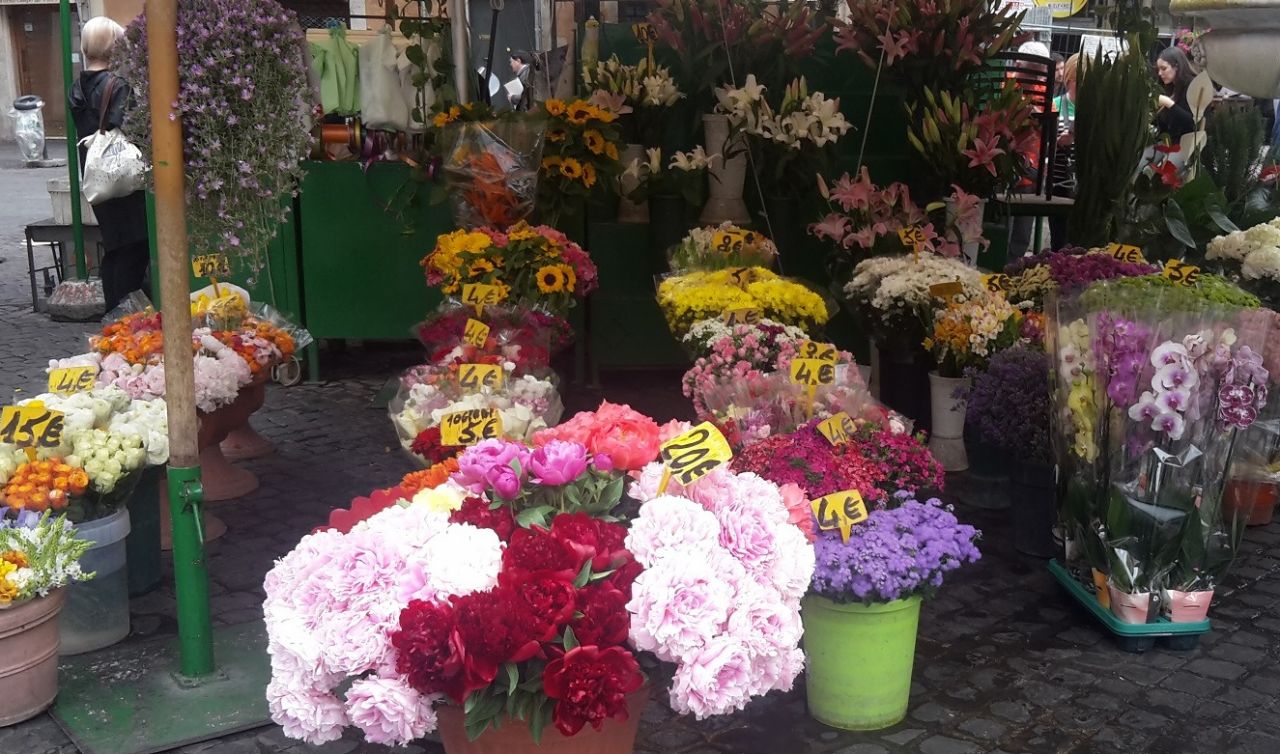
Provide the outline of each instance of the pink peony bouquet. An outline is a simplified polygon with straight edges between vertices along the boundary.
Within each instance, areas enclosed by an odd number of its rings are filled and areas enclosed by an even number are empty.
[[[235,350],[209,334],[198,335],[198,348],[194,356],[194,371],[197,408],[207,414],[234,401],[242,387],[250,383],[253,377],[250,366]],[[97,386],[104,387],[110,385],[121,388],[132,398],[143,400],[163,398],[165,394],[165,374],[163,362],[144,364],[132,364],[121,354],[113,352],[106,355],[88,354],[61,360],[60,364],[81,363],[96,363],[99,367]]]
[[[633,645],[676,667],[669,698],[673,710],[700,718],[741,710],[752,697],[790,688],[803,667],[799,605],[813,573],[814,553],[801,529],[792,523],[792,515],[782,489],[753,474],[735,474],[722,467],[684,489],[672,481],[663,495],[657,494],[663,467],[657,462],[646,467],[632,486],[630,495],[644,501],[625,543],[645,571],[634,581],[629,609]]]
[[[604,400],[596,411],[580,412],[562,424],[533,434],[533,445],[540,447],[554,441],[569,441],[582,444],[594,454],[608,456],[614,468],[623,471],[639,470],[657,458],[660,442],[660,427],[653,419],[625,405],[613,404]]]

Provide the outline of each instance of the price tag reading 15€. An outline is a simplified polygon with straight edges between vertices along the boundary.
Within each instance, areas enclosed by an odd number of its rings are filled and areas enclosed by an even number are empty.
[[[663,493],[669,479],[674,478],[683,486],[688,486],[716,468],[732,459],[732,450],[720,431],[709,422],[703,422],[688,431],[664,443],[660,449],[660,457],[666,466],[663,481],[658,492]]]
[[[832,446],[845,445],[856,430],[853,420],[846,412],[839,412],[830,418],[821,422],[817,426],[818,431],[823,435]]]
[[[48,379],[48,392],[64,395],[68,395],[91,389],[94,385],[98,367],[94,365],[83,365],[54,369],[50,371]]]
[[[47,409],[39,401],[22,406],[7,406],[0,410],[0,441],[14,445],[20,448],[56,448],[61,445],[64,425],[64,416],[62,412]]]
[[[481,348],[485,346],[490,331],[490,327],[484,323],[476,319],[468,318],[464,326],[463,341],[467,344],[477,348]]]
[[[503,370],[501,366],[490,364],[462,364],[459,368],[459,383],[463,389],[472,390],[479,390],[480,388],[501,389],[503,385]]]
[[[485,439],[497,439],[502,433],[501,418],[497,409],[488,408],[454,412],[444,415],[441,421],[441,445],[450,446],[467,446],[474,445]]]
[[[848,542],[852,526],[869,518],[866,506],[859,492],[855,490],[847,490],[825,496],[810,502],[819,529],[824,530],[839,529],[844,542]]]

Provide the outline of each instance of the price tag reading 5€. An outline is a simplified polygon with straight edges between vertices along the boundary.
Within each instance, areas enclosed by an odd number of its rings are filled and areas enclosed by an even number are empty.
[[[48,392],[64,395],[68,395],[90,389],[94,386],[95,378],[98,372],[98,367],[94,365],[83,365],[50,370],[48,381]]]
[[[819,529],[824,530],[839,529],[843,541],[847,543],[853,525],[865,521],[868,517],[866,506],[859,492],[855,490],[847,490],[825,496],[810,502]]]
[[[441,444],[447,446],[467,446],[474,445],[485,439],[497,439],[502,433],[501,418],[497,409],[488,408],[454,412],[443,415],[441,422]]]
[[[733,455],[730,446],[718,429],[709,422],[703,422],[688,431],[664,443],[660,449],[660,457],[667,467],[659,493],[664,493],[668,478],[674,478],[683,486],[688,486],[721,465],[731,460]]]
[[[478,390],[482,388],[487,388],[495,390],[502,388],[504,374],[501,366],[489,364],[462,364],[459,368],[459,383],[464,390]]]

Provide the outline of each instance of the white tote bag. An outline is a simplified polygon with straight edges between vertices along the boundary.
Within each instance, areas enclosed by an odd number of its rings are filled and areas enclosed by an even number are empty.
[[[361,111],[364,124],[371,129],[394,131],[407,131],[409,126],[409,109],[402,95],[396,60],[397,54],[388,27],[359,48],[359,68]]]
[[[104,130],[106,115],[116,81],[113,76],[108,83],[100,103],[100,119],[98,131],[82,139],[79,144],[88,146],[81,186],[82,193],[91,205],[128,195],[142,188],[144,183],[145,165],[140,150],[126,139],[119,129]]]

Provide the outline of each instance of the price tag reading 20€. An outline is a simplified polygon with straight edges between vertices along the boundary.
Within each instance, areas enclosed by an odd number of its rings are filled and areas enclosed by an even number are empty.
[[[825,496],[810,503],[819,528],[823,530],[839,529],[843,541],[847,542],[853,525],[868,519],[866,506],[859,492],[855,490],[847,490]]]
[[[688,431],[664,443],[660,449],[660,457],[667,467],[659,494],[664,493],[668,478],[674,478],[683,486],[688,486],[721,465],[732,459],[732,450],[720,431],[709,422],[703,422]]]
[[[473,446],[483,440],[498,438],[502,432],[501,418],[497,409],[488,408],[454,412],[444,415],[441,421],[441,444],[447,446]]]

